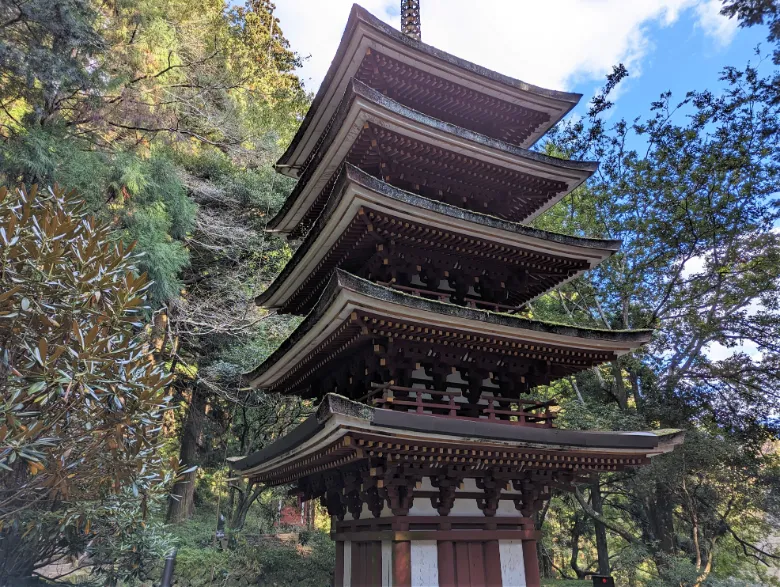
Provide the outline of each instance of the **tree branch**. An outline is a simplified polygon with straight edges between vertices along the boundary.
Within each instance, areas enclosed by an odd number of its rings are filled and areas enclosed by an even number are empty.
[[[586,499],[576,486],[574,489],[574,496],[586,514],[593,519],[601,523],[607,528],[618,535],[631,544],[637,544],[638,542],[637,538],[635,537],[626,530],[619,527],[613,524],[603,516],[599,514],[588,504]]]

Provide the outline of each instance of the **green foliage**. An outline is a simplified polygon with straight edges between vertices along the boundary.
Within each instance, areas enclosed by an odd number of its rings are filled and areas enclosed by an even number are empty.
[[[304,92],[302,84],[293,71],[301,65],[300,57],[292,51],[280,27],[278,19],[273,18],[273,4],[268,0],[247,0],[243,6],[235,6],[229,11],[230,37],[228,44],[228,63],[231,70],[242,73],[247,93],[238,100],[242,115],[254,128],[267,129],[263,137],[267,148],[270,140],[280,145],[287,145],[297,129],[300,119],[295,113],[302,114],[308,106],[309,98]],[[261,96],[263,99],[248,101],[253,96]]]
[[[780,3],[776,0],[722,0],[723,6],[720,13],[731,18],[737,17],[740,22],[740,26],[745,27],[764,25],[768,27],[767,41],[780,45]],[[780,48],[776,48],[773,55],[774,63],[780,65]]]
[[[0,483],[0,519],[3,548],[0,581],[29,574],[35,568],[95,535],[101,514],[105,520],[108,501],[127,486],[142,509],[167,479],[158,451],[159,431],[168,400],[166,388],[170,380],[160,365],[149,359],[145,339],[139,335],[148,281],[135,273],[133,251],[113,238],[111,227],[85,215],[74,194],[55,187],[47,192],[0,189],[0,379],[2,424],[0,428],[0,469],[4,470]]]
[[[26,120],[9,115],[10,122],[18,125],[28,121],[35,125],[48,122],[61,110],[73,106],[73,96],[103,87],[102,71],[94,66],[94,60],[105,48],[104,40],[99,32],[100,14],[92,0],[62,0],[54,3],[49,0],[32,0],[25,2],[0,1],[0,19],[3,35],[0,41],[0,101],[8,114],[15,105],[25,104]]]
[[[166,454],[175,453],[181,433],[182,454],[190,464],[205,464],[209,470],[197,473],[198,490],[204,500],[223,491],[225,445],[236,447],[231,415],[240,411],[240,427],[275,421],[251,446],[277,436],[305,412],[301,406],[244,393],[240,388],[240,373],[252,367],[287,335],[291,321],[266,315],[254,306],[254,296],[275,276],[292,252],[283,240],[262,234],[268,219],[278,210],[293,183],[271,169],[280,147],[292,136],[309,100],[293,70],[299,65],[267,1],[228,6],[221,0],[194,3],[186,0],[69,0],[65,2],[0,2],[2,37],[0,44],[0,182],[58,184],[77,189],[84,201],[84,210],[113,225],[112,245],[135,246],[134,265],[152,280],[145,290],[155,322],[146,350],[174,374],[171,385],[180,410],[170,416],[155,441],[165,442]],[[135,543],[138,561],[157,552],[137,527],[102,545],[119,561],[125,544]],[[76,507],[67,543],[74,553],[85,548],[85,518],[78,518]],[[190,431],[203,439],[203,445],[186,447]],[[139,497],[124,495],[132,512],[132,501],[148,497],[139,484]],[[37,534],[45,544],[47,519]],[[117,574],[133,567],[118,561]],[[32,515],[27,522],[45,521]]]
[[[144,356],[142,342],[136,335],[144,301],[142,296],[148,284],[144,276],[134,276],[132,250],[112,241],[109,226],[99,224],[74,207],[74,197],[57,188],[45,194],[0,188],[0,237],[3,241],[0,275],[4,284],[0,309],[3,360],[4,420],[0,466],[9,471],[19,458],[37,479],[36,488],[48,487],[57,494],[68,494],[70,482],[49,476],[76,472],[82,482],[80,467],[98,474],[96,487],[111,489],[104,484],[112,480],[119,484],[142,469],[149,449],[147,437],[158,427],[164,403],[164,389],[168,379],[159,367]],[[109,457],[103,464],[85,462],[85,458]]]
[[[194,3],[179,0],[123,0],[107,3],[73,0],[65,2],[0,3],[4,34],[0,46],[0,73],[3,77],[0,119],[0,173],[9,182],[62,184],[81,192],[91,212],[103,217],[119,216],[128,242],[137,242],[144,259],[138,263],[154,282],[150,294],[154,306],[175,301],[182,289],[181,274],[190,261],[187,240],[195,222],[196,208],[181,183],[176,167],[162,151],[176,157],[219,158],[231,184],[225,186],[226,193],[251,205],[265,220],[280,204],[289,181],[270,179],[275,175],[268,164],[281,141],[289,139],[308,100],[293,72],[299,62],[270,13],[269,3],[255,2],[228,10],[222,0]],[[236,173],[235,163],[259,166],[260,171]]]
[[[91,514],[92,525],[91,538],[86,547],[86,551],[92,562],[92,574],[106,585],[112,585],[120,583],[126,587],[145,579],[155,580],[159,578],[161,562],[174,546],[175,538],[160,521],[149,516],[145,505],[130,491],[121,495],[112,497],[102,502]],[[158,511],[161,503],[158,498],[153,505]]]
[[[228,10],[223,0],[209,0],[195,4],[184,0],[118,0],[106,3],[89,0],[67,0],[54,3],[44,0],[25,2],[1,2],[0,9],[3,37],[0,43],[2,134],[12,134],[21,126],[67,125],[68,131],[106,150],[114,150],[117,141],[133,148],[142,141],[174,138],[231,149],[250,159],[260,144],[263,152],[275,141],[286,140],[295,127],[295,115],[305,108],[308,99],[293,71],[299,64],[275,20],[272,24],[269,2],[254,1]]]
[[[126,225],[130,238],[134,238],[140,250],[146,254],[139,263],[149,274],[154,281],[154,298],[157,303],[167,301],[177,296],[180,286],[179,276],[181,269],[187,265],[189,261],[187,253],[182,244],[171,240],[168,234],[171,228],[171,222],[164,204],[156,202],[151,205],[128,215],[126,219]]]
[[[239,586],[262,584],[284,587],[324,587],[331,584],[335,551],[333,543],[327,534],[316,531],[310,534],[309,544],[302,548],[294,541],[283,543],[273,538],[251,538],[251,543],[243,540],[232,550],[222,551],[212,548],[200,548],[182,547],[177,557],[177,579],[188,587],[200,587],[214,584]]]
[[[84,199],[87,211],[105,220],[118,219],[126,244],[134,243],[141,256],[137,264],[152,280],[150,295],[153,304],[158,305],[177,296],[181,288],[180,273],[189,262],[189,255],[182,240],[193,227],[197,208],[188,195],[178,176],[176,167],[169,158],[157,152],[145,159],[128,153],[111,154],[81,149],[56,129],[31,128],[0,145],[0,174],[12,181],[57,183],[78,191]]]
[[[560,155],[601,160],[601,170],[588,187],[577,190],[536,222],[540,228],[623,240],[623,249],[583,279],[576,279],[532,304],[535,317],[612,329],[655,328],[657,332],[648,348],[601,368],[590,370],[555,388],[563,408],[562,424],[576,429],[687,428],[686,445],[639,471],[606,477],[600,484],[606,496],[603,516],[588,510],[589,489],[579,489],[576,502],[555,499],[545,519],[560,540],[549,545],[558,568],[574,567],[568,555],[579,544],[581,565],[593,564],[581,551],[594,549],[591,526],[603,523],[609,533],[611,564],[619,582],[637,585],[699,586],[737,575],[747,581],[769,581],[759,562],[776,565],[779,552],[763,543],[777,514],[778,462],[774,446],[780,397],[774,391],[780,383],[780,242],[775,227],[780,219],[777,185],[780,180],[780,112],[775,81],[749,65],[745,70],[724,69],[725,90],[718,96],[709,91],[691,92],[677,105],[667,93],[653,104],[648,118],[606,126],[602,114],[610,105],[606,95],[627,72],[619,66],[610,77],[604,93],[595,100],[588,118],[558,129],[547,149]],[[718,361],[706,351],[717,344],[735,352]],[[752,358],[735,348],[749,341],[762,353]],[[571,519],[590,518],[577,529]]]
[[[183,587],[197,587],[217,584],[238,586],[263,585],[324,587],[331,584],[335,547],[327,533],[318,530],[308,531],[308,543],[304,545],[293,535],[288,535],[284,542],[274,536],[273,519],[263,517],[258,508],[249,514],[245,531],[231,535],[229,548],[223,551],[214,545],[214,536],[216,520],[215,502],[209,501],[202,504],[191,519],[185,524],[170,527],[176,536],[178,549],[175,577]],[[263,500],[278,506],[278,496],[264,495]],[[157,584],[151,581],[143,584],[150,587]]]

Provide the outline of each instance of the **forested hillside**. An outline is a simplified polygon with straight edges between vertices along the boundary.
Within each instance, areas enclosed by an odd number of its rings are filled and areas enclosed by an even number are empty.
[[[302,420],[313,405],[242,388],[240,375],[258,365],[295,327],[297,319],[265,313],[253,302],[291,257],[291,244],[263,231],[294,185],[271,167],[299,125],[311,99],[295,74],[301,60],[286,40],[269,1],[181,0],[0,0],[0,186],[0,413],[0,585],[17,585],[41,573],[58,581],[100,585],[158,584],[163,556],[179,546],[177,575],[189,585],[328,585],[334,557],[322,512],[289,545],[273,537],[287,492],[230,478],[225,459],[256,451]],[[605,116],[612,91],[629,72],[617,66],[583,120],[563,122],[539,148],[560,157],[602,160],[598,175],[535,222],[541,229],[624,241],[623,250],[594,271],[531,303],[527,313],[533,318],[608,329],[655,328],[653,342],[641,351],[536,392],[561,404],[561,426],[580,429],[687,429],[685,445],[642,470],[603,476],[571,493],[558,493],[538,517],[542,568],[549,579],[578,579],[597,571],[615,574],[619,584],[641,587],[771,585],[780,554],[769,538],[780,533],[780,464],[777,453],[780,365],[780,82],[770,59],[759,55],[753,65],[726,64],[717,91],[694,87],[687,96],[661,95],[638,121],[614,121]],[[767,22],[779,23],[777,3],[726,2],[745,26]],[[226,548],[214,539],[220,514],[225,517]],[[715,344],[731,350],[721,361],[708,352]]]
[[[254,365],[289,332],[289,319],[265,316],[252,301],[290,255],[286,244],[262,232],[289,190],[291,183],[272,171],[272,164],[296,128],[309,100],[294,72],[298,59],[289,46],[267,0],[229,8],[220,0],[29,1],[0,3],[0,179],[11,189],[18,185],[59,185],[77,192],[86,212],[113,226],[112,239],[135,247],[134,265],[149,276],[148,306],[141,319],[145,345],[168,376],[160,454],[186,471],[172,492],[181,497],[162,504],[167,511],[149,513],[156,519],[179,523],[193,515],[195,487],[221,474],[214,487],[225,490],[224,457],[253,450],[297,418],[299,407],[239,389],[239,375]],[[53,495],[51,500],[67,507],[71,518],[40,525],[35,503],[2,509],[3,545],[7,548],[36,523],[35,531],[6,552],[1,573],[30,572],[69,549],[77,550],[98,536],[106,549],[150,548],[149,559],[158,563],[171,544],[161,527],[148,526],[160,535],[148,541],[135,534],[125,544],[108,536],[116,527],[141,521],[147,490],[151,498],[157,480],[138,478],[117,503],[122,519],[105,519],[106,529],[90,518],[103,485],[86,480],[83,494]],[[236,495],[236,523],[240,525],[252,496]],[[116,572],[136,575],[148,561],[138,557]],[[15,400],[4,387],[4,411]],[[4,452],[4,462],[15,472],[14,461]],[[4,483],[6,500],[16,485]]]

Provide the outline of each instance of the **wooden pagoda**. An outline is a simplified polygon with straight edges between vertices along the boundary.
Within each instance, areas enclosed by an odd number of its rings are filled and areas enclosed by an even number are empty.
[[[575,105],[581,96],[538,88],[468,63],[419,42],[419,3],[403,2],[403,25],[408,34],[395,31],[355,4],[334,61],[296,137],[277,165],[279,171],[300,180],[270,228],[302,241],[292,259],[257,303],[280,312],[307,315],[298,329],[246,379],[255,388],[321,400],[317,412],[289,434],[260,452],[231,461],[239,474],[272,485],[292,484],[302,500],[320,498],[332,517],[332,535],[337,544],[335,586],[538,586],[540,582],[533,516],[554,488],[565,489],[595,473],[640,466],[681,442],[680,433],[571,431],[555,427],[556,405],[527,399],[529,390],[619,357],[650,340],[650,331],[599,331],[544,323],[521,317],[525,303],[600,263],[618,249],[620,242],[563,236],[523,225],[585,181],[598,165],[549,157],[527,149]]]

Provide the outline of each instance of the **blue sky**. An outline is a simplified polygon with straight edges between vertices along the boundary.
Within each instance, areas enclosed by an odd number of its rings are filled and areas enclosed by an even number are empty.
[[[771,52],[771,47],[766,44],[766,31],[762,28],[736,29],[731,37],[724,42],[708,34],[697,24],[695,14],[686,10],[675,23],[665,27],[653,22],[648,28],[647,35],[652,40],[653,46],[638,64],[638,71],[623,82],[623,87],[615,102],[613,117],[630,119],[646,114],[650,103],[664,91],[671,90],[676,98],[682,98],[688,90],[716,89],[722,86],[718,81],[720,71],[728,64],[739,68],[750,62],[756,63],[755,47],[760,44],[763,53]],[[597,90],[600,83],[576,83],[575,90],[584,94],[583,101]]]

